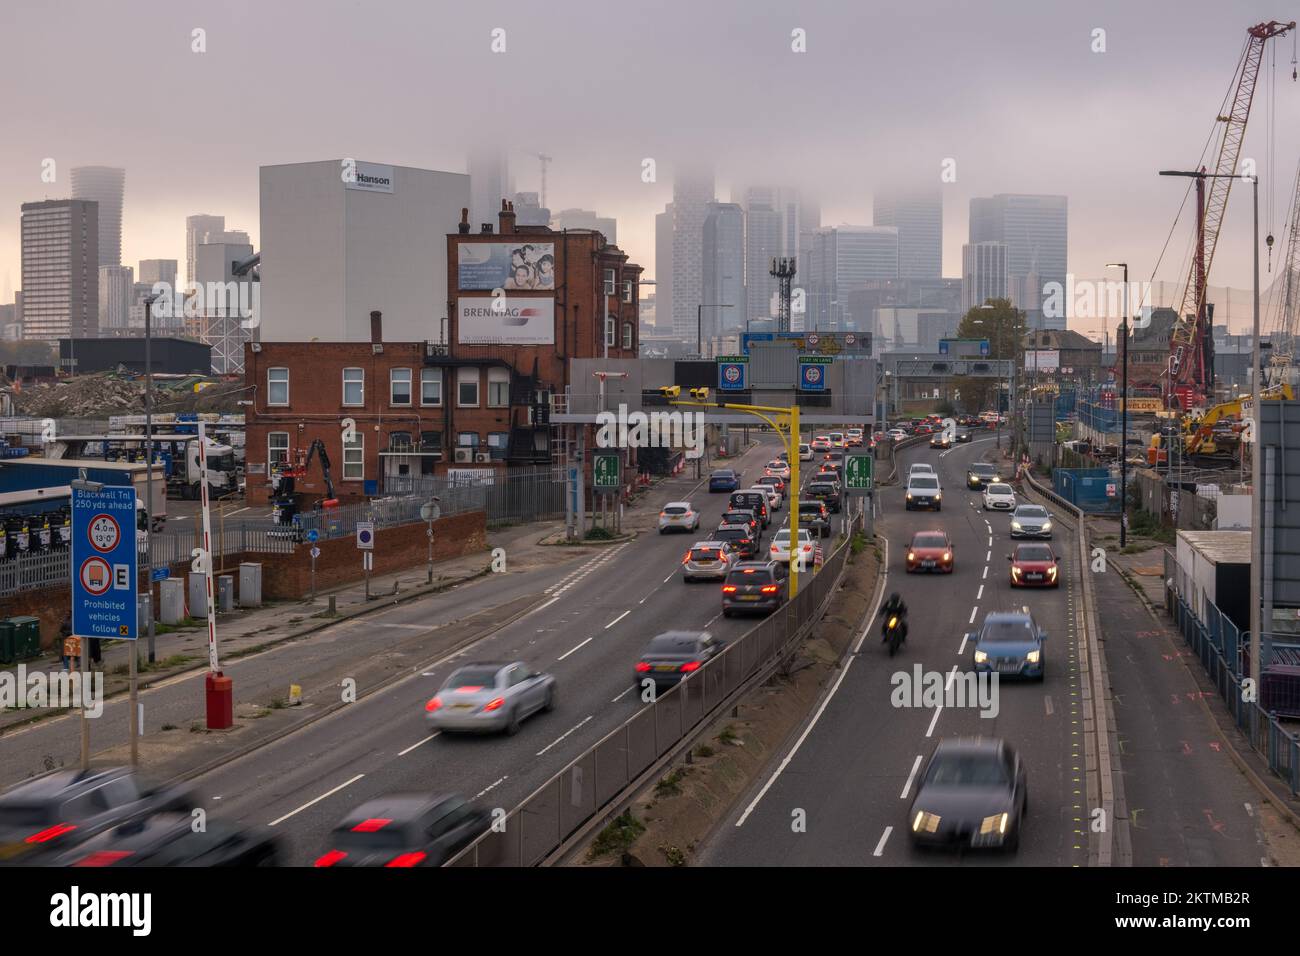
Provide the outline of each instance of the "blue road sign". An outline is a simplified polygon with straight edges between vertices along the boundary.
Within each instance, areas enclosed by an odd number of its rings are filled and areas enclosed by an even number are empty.
[[[799,387],[806,391],[824,391],[826,373],[832,361],[829,357],[811,356],[799,356]]]
[[[151,571],[151,582],[158,582],[169,578],[169,568],[156,568]]]
[[[136,518],[136,493],[133,487],[106,486],[97,492],[73,488],[71,500],[72,553],[71,568],[73,632],[77,636],[135,640],[137,636],[137,572],[138,552]]]
[[[305,534],[306,540],[310,543],[314,543],[318,541],[319,537],[319,531],[316,529],[309,529]]]
[[[718,389],[723,390],[744,390],[747,386],[746,378],[747,358],[743,356],[719,357],[718,364]]]

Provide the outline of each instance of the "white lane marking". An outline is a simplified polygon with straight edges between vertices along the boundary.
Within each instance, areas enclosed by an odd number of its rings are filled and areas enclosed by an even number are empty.
[[[978,604],[972,608],[972,612],[968,624],[973,624],[978,610]]]
[[[936,708],[929,726],[925,735],[928,739],[931,737],[937,723],[938,718],[944,708],[940,706]]]
[[[509,778],[507,774],[479,792],[473,799],[478,799],[507,779]]]
[[[977,600],[982,599],[983,592],[984,588],[984,584],[980,584],[977,596]]]
[[[630,687],[611,700],[612,704],[617,702],[629,693],[637,689],[637,685],[634,684]]]
[[[967,635],[963,634],[962,642],[957,653],[961,656],[963,654],[967,643]]]
[[[987,579],[988,570],[988,566],[986,565],[983,570],[982,579]]]
[[[990,560],[991,560],[991,550],[987,552],[986,553],[986,562]]]
[[[249,505],[244,507],[233,511],[226,514],[226,517],[232,517],[237,514],[250,510]]]
[[[860,650],[878,615],[885,593],[889,564],[888,560],[889,542],[887,537],[884,541],[884,553],[881,565],[883,572],[880,589],[876,604],[862,632],[853,647],[853,652],[811,720],[791,749],[735,823],[737,828],[741,827],[759,803],[793,759],[799,749],[815,727],[837,692]]]
[[[564,654],[557,658],[557,662],[563,660],[593,640],[594,638],[590,637],[585,640],[568,651]]]
[[[567,737],[593,718],[594,715],[589,715],[571,729],[541,750],[535,756],[542,756],[550,749],[558,744]]]
[[[675,576],[676,572],[675,571],[667,576],[662,583],[666,583],[670,580]]]
[[[988,540],[988,547],[991,548],[992,543],[993,539],[991,535],[990,536]]]
[[[294,816],[300,812],[310,807],[349,786],[365,776],[365,774],[357,774],[354,777],[314,799],[268,824],[268,826],[274,826]]]
[[[415,744],[399,752],[398,756],[404,756],[414,750],[438,736],[440,732],[435,732],[435,733],[419,741]]]
[[[615,625],[630,614],[630,609],[625,612],[605,626],[605,629],[609,629]]]
[[[1243,804],[1248,816],[1254,817],[1254,811],[1252,805],[1248,802]]]
[[[884,831],[880,840],[873,853],[874,858],[882,856],[884,847],[892,831],[893,827],[891,826],[887,826]]]
[[[915,760],[904,787],[900,795],[900,799],[906,799],[910,791],[911,787],[922,761],[922,756],[918,754]]]
[[[426,631],[430,630],[428,625],[376,622],[376,626],[388,628],[392,628],[422,631]]]
[[[537,608],[531,613],[537,613],[558,602],[559,598],[558,596],[553,598]]]
[[[1054,709],[1050,695],[1045,695],[1044,702],[1046,716],[1052,716]]]

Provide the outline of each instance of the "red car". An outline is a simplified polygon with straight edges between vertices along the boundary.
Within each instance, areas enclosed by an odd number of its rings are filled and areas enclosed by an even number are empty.
[[[942,573],[952,573],[954,568],[954,560],[952,544],[945,531],[939,530],[915,532],[906,556],[906,569],[908,573],[919,571],[932,571]]]
[[[1019,544],[1016,548],[1014,555],[1008,555],[1008,560],[1011,564],[1010,573],[1010,582],[1013,587],[1059,587],[1059,562],[1050,545],[1044,543],[1036,542]]]

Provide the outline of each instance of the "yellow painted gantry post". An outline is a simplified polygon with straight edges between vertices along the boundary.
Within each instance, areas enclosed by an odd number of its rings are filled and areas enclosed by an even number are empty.
[[[798,504],[800,488],[800,462],[798,449],[800,429],[798,405],[786,408],[729,403],[709,402],[709,388],[696,388],[689,390],[693,400],[677,400],[681,386],[667,386],[660,389],[661,393],[670,399],[672,405],[726,409],[745,412],[761,419],[773,428],[785,447],[791,469],[789,505],[790,557],[789,579],[790,583],[790,599],[798,594],[799,557],[802,553],[799,548],[798,529]]]

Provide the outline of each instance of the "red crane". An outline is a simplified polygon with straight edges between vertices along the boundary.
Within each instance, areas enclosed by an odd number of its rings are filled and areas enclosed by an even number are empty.
[[[1212,390],[1213,376],[1212,336],[1206,309],[1207,282],[1228,200],[1253,99],[1259,67],[1267,40],[1283,36],[1297,26],[1295,22],[1270,21],[1250,27],[1238,68],[1227,114],[1216,117],[1216,123],[1223,123],[1214,175],[1197,179],[1197,240],[1190,271],[1170,341],[1170,355],[1165,391],[1167,405],[1171,395],[1177,394],[1184,407],[1203,403]]]

